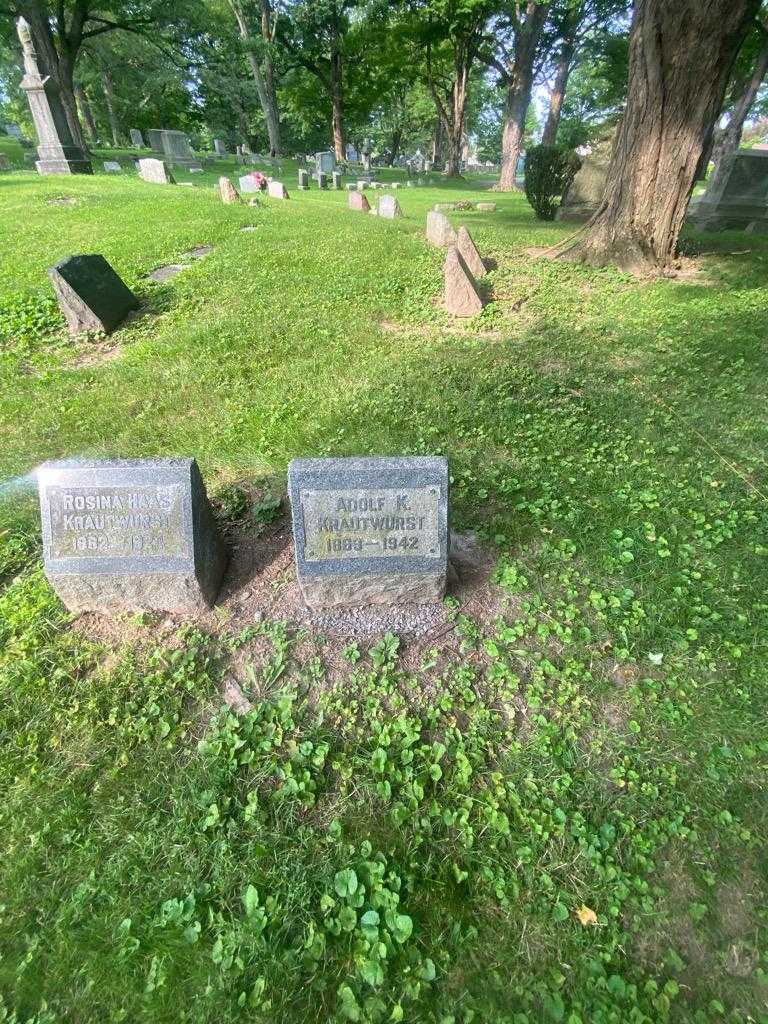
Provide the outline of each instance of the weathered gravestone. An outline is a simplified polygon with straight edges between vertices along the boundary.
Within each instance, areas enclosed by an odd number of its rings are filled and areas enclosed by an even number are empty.
[[[442,457],[303,459],[291,461],[288,474],[297,575],[304,599],[310,607],[369,604],[425,603],[440,600],[445,593],[448,557],[448,462]]]
[[[585,221],[590,219],[600,206],[605,190],[608,169],[613,141],[611,137],[595,143],[590,154],[582,158],[582,163],[566,193],[563,198],[562,203],[555,216],[557,220]]]
[[[303,169],[298,169],[298,187],[300,190],[304,190],[308,189],[309,185],[309,174],[307,170]]]
[[[335,157],[333,152],[327,151],[315,153],[315,165],[316,173],[330,174],[333,170],[335,166]]]
[[[475,279],[483,276],[487,273],[487,269],[473,240],[467,228],[462,225],[459,229],[457,237],[457,249],[467,267]]]
[[[428,244],[438,247],[443,247],[456,243],[456,233],[447,218],[442,212],[433,210],[427,213],[426,230],[426,236]]]
[[[447,252],[444,267],[444,299],[446,310],[455,317],[471,317],[481,312],[484,304],[473,277],[456,247],[452,245]]]
[[[130,129],[130,133],[131,145],[138,148],[145,148],[145,143],[141,131],[137,129]]]
[[[6,154],[0,154],[0,171],[5,171],[10,169],[10,163],[9,159]]]
[[[387,219],[394,219],[403,216],[402,211],[397,200],[394,196],[383,196],[379,198],[377,206],[378,212],[378,216]]]
[[[225,204],[237,203],[240,198],[239,194],[227,176],[221,176],[218,184],[220,197]]]
[[[104,161],[103,164],[104,170],[108,173],[122,173],[122,167],[119,162],[115,161]]]
[[[327,189],[327,175],[322,172],[317,172],[315,176],[319,189]]]
[[[268,184],[268,193],[269,197],[279,199],[288,199],[289,195],[283,183],[278,181],[270,181]]]
[[[175,180],[166,165],[164,161],[152,158],[145,158],[138,161],[138,168],[139,176],[144,180],[152,183],[171,184],[175,184]]]
[[[247,174],[238,178],[240,191],[244,193],[259,193],[261,190],[252,174]]]
[[[228,155],[227,150],[226,143],[219,139],[214,139],[213,142],[215,153],[220,157],[225,157]]]
[[[76,255],[63,260],[48,271],[60,307],[66,319],[71,334],[89,330],[109,333],[121,323],[129,312],[139,306],[138,300],[102,255]]]
[[[478,202],[476,205],[476,210],[479,212],[495,212],[497,208],[496,203],[490,202]]]
[[[45,463],[38,471],[45,572],[58,596],[70,610],[113,612],[128,610],[196,611],[214,603],[226,563],[225,551],[217,531],[197,464],[193,459],[162,458],[142,460],[69,460]]]
[[[333,171],[331,176],[332,178],[332,185],[335,190],[340,190],[342,187],[342,173],[338,171]]]
[[[348,194],[348,205],[350,209],[366,213],[370,211],[370,205],[367,198],[362,192],[353,191]]]
[[[753,233],[768,229],[768,151],[753,148],[739,150],[723,158],[722,164],[713,174],[705,194],[690,201],[687,222],[699,230],[740,230],[749,227]]]

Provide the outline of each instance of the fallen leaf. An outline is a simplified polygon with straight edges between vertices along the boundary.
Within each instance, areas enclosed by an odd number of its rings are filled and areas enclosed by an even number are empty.
[[[598,923],[598,919],[595,911],[583,904],[575,913],[581,924],[586,927],[591,925],[595,927]]]

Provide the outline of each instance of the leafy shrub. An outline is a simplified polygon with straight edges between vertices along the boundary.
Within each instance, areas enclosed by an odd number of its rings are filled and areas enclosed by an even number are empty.
[[[0,350],[13,350],[62,330],[62,318],[54,298],[50,295],[14,292],[0,298]]]
[[[538,218],[544,220],[552,220],[581,163],[576,153],[562,146],[540,145],[531,148],[527,151],[525,163],[525,193]]]

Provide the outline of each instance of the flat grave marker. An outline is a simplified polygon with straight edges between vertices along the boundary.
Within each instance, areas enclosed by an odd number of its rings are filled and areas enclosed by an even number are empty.
[[[198,611],[214,602],[226,563],[226,552],[218,535],[199,470],[193,458],[164,458],[137,460],[67,460],[45,463],[38,471],[45,574],[67,608],[73,611],[121,612],[129,610]]]
[[[418,456],[321,459],[299,459],[291,462],[288,474],[297,576],[305,602],[312,608],[369,604],[429,603],[441,600],[446,588],[448,556],[448,462],[444,457]]]

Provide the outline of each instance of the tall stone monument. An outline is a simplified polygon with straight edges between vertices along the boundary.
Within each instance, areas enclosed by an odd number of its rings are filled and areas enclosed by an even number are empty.
[[[22,46],[24,62],[24,76],[20,85],[26,94],[38,138],[36,169],[40,175],[71,174],[93,174],[92,164],[82,149],[75,145],[56,82],[36,55],[29,25],[21,16],[17,21],[17,31]]]

